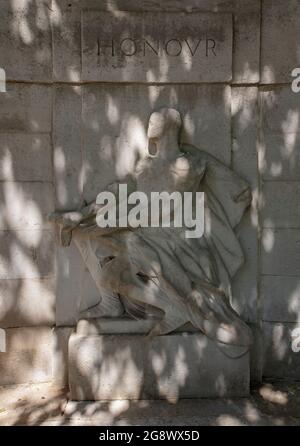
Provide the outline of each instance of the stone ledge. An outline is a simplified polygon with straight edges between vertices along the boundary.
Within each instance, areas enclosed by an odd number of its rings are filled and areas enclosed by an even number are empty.
[[[231,397],[242,397],[249,394],[249,354],[233,359],[224,354],[213,342],[203,335],[198,333],[190,334],[185,333],[156,337],[151,339],[140,335],[93,335],[85,336],[75,333],[70,336],[69,347],[69,380],[72,400],[159,399],[176,400],[180,398]]]
[[[129,317],[123,317],[107,318],[103,317],[99,318],[82,319],[78,321],[76,332],[77,334],[82,336],[97,335],[110,335],[133,334],[141,335],[142,334],[148,334],[158,321],[154,319],[146,319],[135,320]],[[188,333],[199,332],[190,324],[185,324],[184,326],[177,329],[176,332],[190,332]]]

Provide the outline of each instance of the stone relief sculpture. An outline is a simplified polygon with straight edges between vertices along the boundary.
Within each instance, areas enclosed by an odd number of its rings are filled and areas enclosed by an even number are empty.
[[[142,191],[147,194],[154,190],[171,192],[200,191],[205,193],[204,235],[200,238],[188,238],[184,237],[185,227],[99,228],[96,223],[96,215],[101,207],[94,202],[75,212],[55,213],[51,218],[60,225],[61,241],[63,245],[75,242],[88,269],[99,290],[99,303],[95,313],[87,312],[85,317],[101,315],[101,296],[109,306],[109,313],[112,317],[126,314],[135,319],[150,319],[154,321],[149,336],[167,334],[187,324],[200,331],[223,347],[230,346],[236,356],[248,350],[251,340],[251,331],[231,306],[231,280],[243,263],[243,254],[234,230],[251,202],[251,193],[247,184],[237,174],[208,154],[190,145],[179,145],[179,134],[183,123],[178,111],[170,108],[163,108],[151,114],[148,127],[148,139],[156,146],[156,154],[137,161],[135,173],[128,180],[128,189]],[[118,184],[113,182],[107,189],[116,192]]]

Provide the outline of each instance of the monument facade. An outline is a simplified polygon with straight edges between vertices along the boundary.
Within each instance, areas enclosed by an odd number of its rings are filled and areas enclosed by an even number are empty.
[[[299,322],[299,118],[299,95],[291,90],[292,72],[300,64],[297,37],[300,13],[298,1],[252,0],[199,0],[156,2],[129,0],[71,0],[31,2],[0,0],[0,66],[6,74],[6,92],[0,92],[0,164],[1,196],[0,219],[1,254],[0,261],[0,328],[6,332],[7,352],[0,355],[0,385],[49,381],[70,386],[73,399],[165,398],[247,395],[250,381],[254,382],[266,378],[299,379],[300,357],[292,348]],[[116,229],[98,227],[97,216],[103,218],[103,204],[97,203],[98,194],[107,191],[116,197],[114,210],[118,221],[119,185],[126,185],[128,196],[139,191],[149,198],[152,192],[204,194],[204,231],[201,237],[185,237],[191,226],[159,227],[129,225]],[[137,213],[129,202],[127,217]],[[24,366],[15,368],[16,357]]]

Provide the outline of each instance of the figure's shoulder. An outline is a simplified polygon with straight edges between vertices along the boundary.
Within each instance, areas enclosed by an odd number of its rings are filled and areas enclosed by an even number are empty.
[[[187,143],[182,143],[180,146],[181,151],[188,157],[192,160],[203,163],[220,163],[217,159],[204,150],[197,147],[191,144]]]
[[[188,156],[189,156],[193,159],[195,163],[200,164],[205,164],[208,175],[222,174],[223,175],[232,174],[236,175],[228,166],[212,155],[205,151],[190,144],[184,143],[181,146],[181,150]]]
[[[185,157],[189,162],[192,166],[197,166],[202,169],[206,167],[210,157],[207,153],[193,145],[185,143],[180,144],[180,149]]]
[[[188,169],[191,176],[192,173],[197,176],[197,178],[201,177],[202,178],[206,170],[206,166],[207,164],[205,159],[201,155],[199,150],[195,147],[191,146],[193,150],[189,150],[190,146],[186,144],[182,144],[180,147],[182,153],[181,157],[185,162],[188,167]]]

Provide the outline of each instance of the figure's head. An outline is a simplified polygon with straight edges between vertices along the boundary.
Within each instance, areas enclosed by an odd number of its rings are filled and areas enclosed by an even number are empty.
[[[164,133],[171,131],[175,133],[177,137],[182,126],[182,122],[180,114],[176,109],[165,107],[167,108],[162,108],[152,113],[149,120],[147,135],[149,139],[158,139],[162,137]]]

